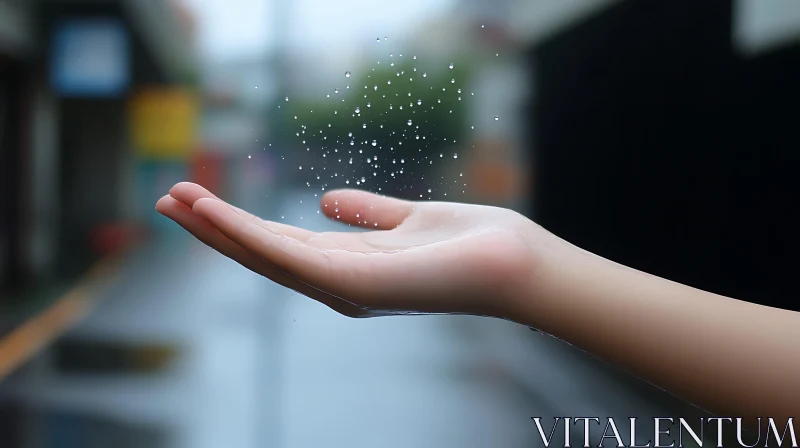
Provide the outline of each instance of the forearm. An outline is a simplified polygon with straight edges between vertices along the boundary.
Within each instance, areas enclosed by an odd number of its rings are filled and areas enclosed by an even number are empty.
[[[718,415],[785,418],[797,416],[800,406],[800,313],[764,307],[705,292],[631,269],[576,249],[537,264],[531,285],[532,297],[521,313],[522,322],[552,334]]]

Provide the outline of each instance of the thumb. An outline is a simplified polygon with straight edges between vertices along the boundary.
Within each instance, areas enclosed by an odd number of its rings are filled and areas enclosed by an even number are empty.
[[[330,191],[321,198],[321,207],[324,214],[328,217],[351,225],[378,230],[390,230],[401,224],[415,208],[414,202],[384,196],[364,191],[349,189]]]

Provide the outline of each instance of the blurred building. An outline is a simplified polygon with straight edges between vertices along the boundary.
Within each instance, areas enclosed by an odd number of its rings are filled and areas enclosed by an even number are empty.
[[[0,288],[7,290],[40,280],[55,272],[67,274],[80,272],[107,243],[109,229],[134,218],[136,206],[131,199],[136,186],[134,152],[129,131],[128,102],[141,86],[185,84],[190,81],[194,70],[193,50],[191,44],[192,22],[177,2],[101,1],[4,1],[0,3],[0,81],[2,136],[3,222],[0,228]]]
[[[1,0],[0,5],[0,308],[0,377],[6,376],[83,314],[87,308],[69,296],[64,300],[56,300],[92,263],[127,244],[144,231],[142,204],[152,211],[152,201],[142,198],[142,166],[151,154],[140,143],[149,141],[143,122],[162,116],[192,118],[171,103],[159,103],[142,117],[137,108],[143,94],[154,91],[192,91],[197,73],[193,45],[194,19],[179,1]],[[159,437],[144,430],[125,429],[119,422],[67,413],[62,415],[54,411],[34,433],[43,437],[37,446],[62,446],[72,436],[91,434],[97,440],[128,432],[130,440],[143,437],[138,443],[148,444]],[[23,419],[3,430],[2,441],[16,447],[15,436],[26,432],[33,420]],[[8,411],[9,419],[23,418],[20,412]]]

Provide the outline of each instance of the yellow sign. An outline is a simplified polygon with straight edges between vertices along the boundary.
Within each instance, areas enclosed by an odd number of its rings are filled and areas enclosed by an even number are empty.
[[[170,89],[152,88],[136,92],[130,104],[131,130],[136,151],[142,158],[159,159],[180,159],[188,157],[192,152],[196,144],[197,123],[199,118],[199,102],[197,96],[191,91],[180,89]]]

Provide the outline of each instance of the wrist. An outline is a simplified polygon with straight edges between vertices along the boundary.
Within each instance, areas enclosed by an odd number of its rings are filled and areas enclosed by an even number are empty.
[[[582,328],[595,327],[599,312],[608,306],[607,299],[614,297],[614,291],[622,285],[635,281],[632,276],[641,273],[608,260],[578,247],[537,226],[529,237],[530,255],[526,268],[529,274],[524,278],[524,284],[515,298],[511,299],[515,306],[515,321],[568,340]]]

